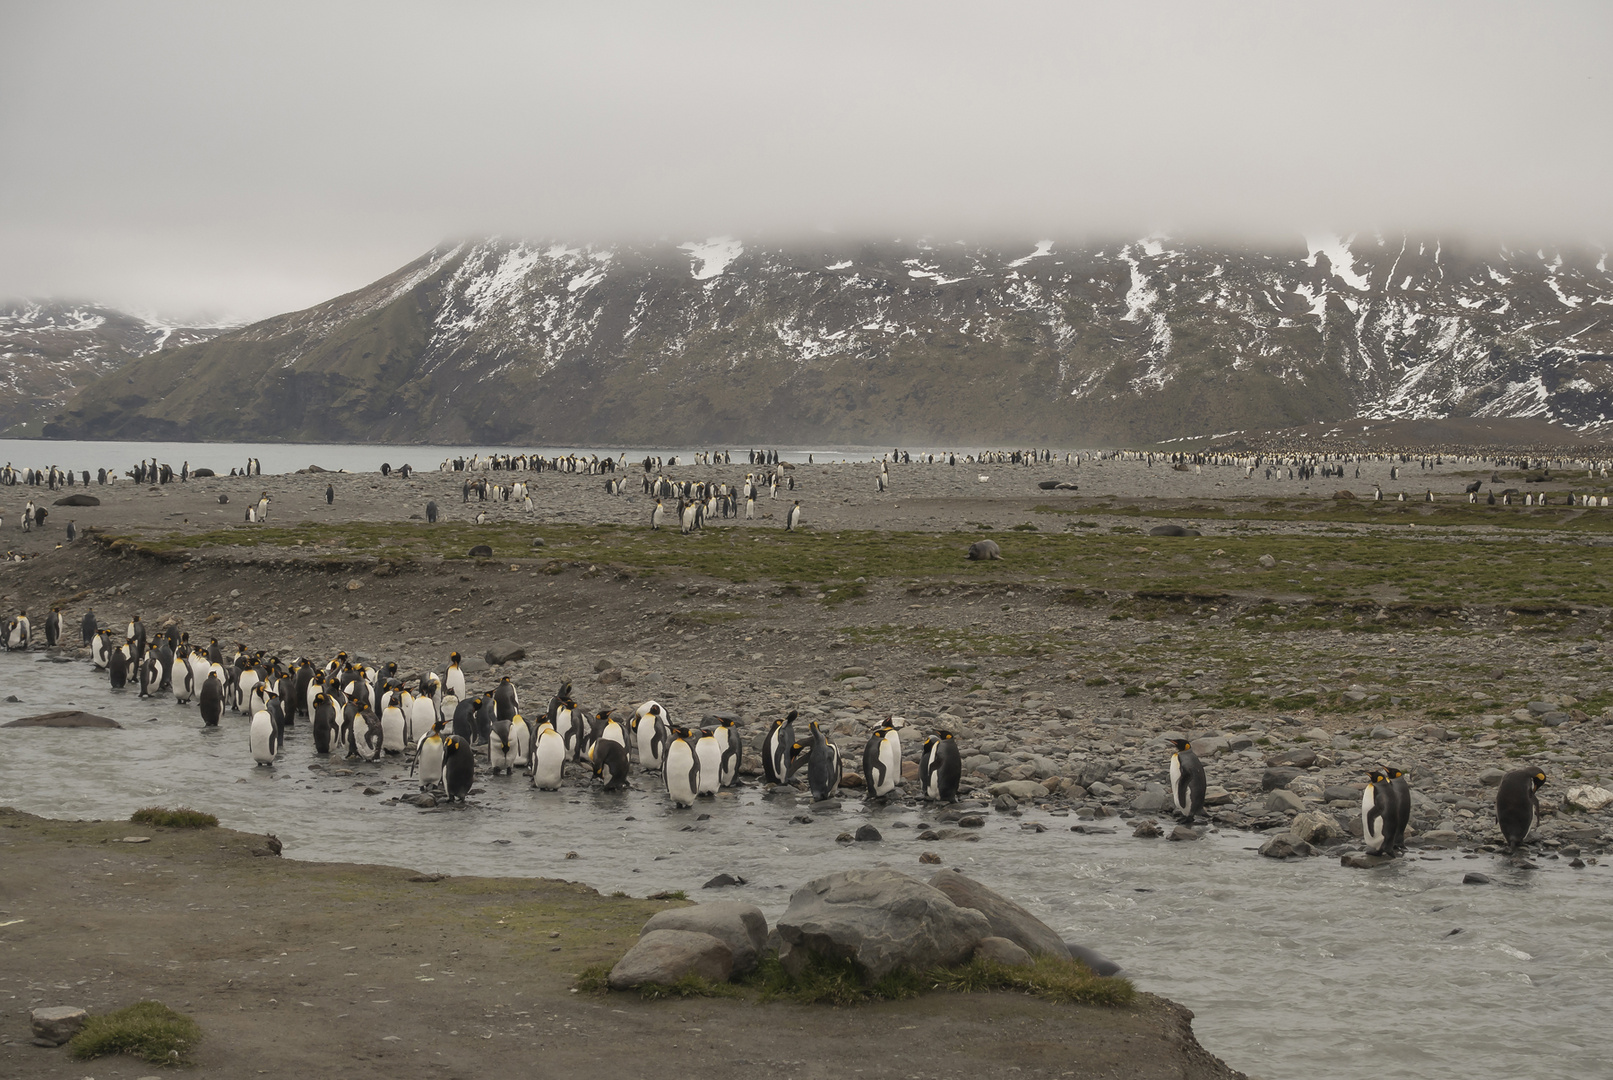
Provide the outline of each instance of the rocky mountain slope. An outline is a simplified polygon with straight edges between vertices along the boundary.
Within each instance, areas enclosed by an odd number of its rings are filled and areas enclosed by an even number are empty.
[[[223,328],[178,327],[155,322],[98,305],[57,302],[0,302],[0,432],[39,435],[41,419],[62,407],[79,388],[120,368],[130,360],[165,348],[177,348],[216,336]]]
[[[1408,238],[1324,236],[1282,251],[1207,246],[1157,239],[1081,247],[1046,241],[1004,251],[957,243],[824,241],[781,248],[733,241],[588,248],[494,239],[441,247],[368,287],[312,308],[139,359],[81,392],[47,430],[65,437],[267,438],[519,443],[701,444],[706,442],[1073,445],[1134,442],[1372,416],[1532,416],[1585,427],[1613,414],[1613,279],[1604,251],[1477,249]]]

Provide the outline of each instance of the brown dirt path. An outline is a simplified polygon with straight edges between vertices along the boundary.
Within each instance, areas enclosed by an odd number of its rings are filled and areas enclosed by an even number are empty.
[[[158,1069],[128,1056],[84,1063],[28,1042],[28,1008],[66,1002],[100,1012],[150,997],[194,1015],[205,1032],[196,1075],[215,1077],[465,1078],[524,1074],[603,1077],[978,1077],[982,1075],[1236,1078],[1192,1039],[1187,1010],[1147,994],[1126,1010],[1059,1006],[1013,994],[937,996],[852,1010],[707,999],[646,1002],[629,995],[590,996],[570,990],[577,969],[621,955],[648,914],[672,902],[603,897],[584,886],[532,879],[452,878],[433,882],[394,867],[310,863],[254,855],[263,838],[221,829],[181,831],[113,823],[53,822],[3,808],[0,814],[0,920],[0,933],[0,1077],[116,1080],[149,1076]]]

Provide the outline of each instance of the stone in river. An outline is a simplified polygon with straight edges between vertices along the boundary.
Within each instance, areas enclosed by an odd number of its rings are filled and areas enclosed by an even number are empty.
[[[1162,834],[1162,830],[1156,821],[1152,819],[1144,819],[1137,824],[1133,833],[1133,838],[1159,838]]]
[[[19,719],[1,726],[8,728],[80,728],[119,729],[123,726],[112,719],[75,710],[63,710]]]
[[[1360,853],[1341,856],[1341,866],[1359,869],[1370,869],[1390,864],[1394,861],[1390,856]]]
[[[1487,875],[1477,872],[1469,872],[1464,875],[1463,884],[1476,885],[1490,884],[1491,880]]]
[[[1201,839],[1203,834],[1185,825],[1177,825],[1167,838],[1172,841],[1195,841]]]
[[[1259,849],[1259,854],[1266,857],[1284,859],[1296,856],[1307,856],[1314,853],[1309,844],[1287,833],[1277,835],[1267,840]]]

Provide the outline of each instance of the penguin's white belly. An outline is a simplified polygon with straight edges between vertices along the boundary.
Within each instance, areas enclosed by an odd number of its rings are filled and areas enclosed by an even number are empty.
[[[531,737],[529,729],[523,720],[517,718],[511,724],[511,744],[515,764],[524,767],[528,764],[530,759],[531,743]]]
[[[249,736],[251,751],[255,761],[260,765],[273,765],[275,758],[273,743],[273,722],[267,710],[254,713],[251,723]]]
[[[666,789],[675,806],[689,807],[694,804],[698,777],[691,778],[691,770],[697,769],[697,761],[692,750],[685,740],[678,740],[669,748],[664,765],[664,777]]]
[[[695,750],[695,756],[699,763],[699,774],[696,787],[696,794],[715,794],[719,790],[721,777],[721,761],[722,753],[721,744],[713,737],[707,736],[698,740]]]
[[[416,744],[430,731],[436,720],[435,709],[431,698],[419,697],[413,701],[410,711],[410,729],[407,740],[412,744]]]
[[[408,746],[405,715],[399,707],[388,705],[381,716],[382,750],[392,753],[402,753]]]
[[[879,760],[884,769],[884,776],[875,788],[874,795],[885,795],[895,790],[901,780],[901,761],[899,740],[893,735],[887,735],[881,741],[879,752]]]
[[[1182,772],[1178,755],[1172,754],[1169,771],[1172,802],[1178,814],[1185,815],[1189,810],[1183,798],[1182,780]]]
[[[540,731],[533,750],[533,785],[542,789],[555,790],[560,786],[564,762],[567,756],[564,741],[557,732],[551,728]]]
[[[440,740],[429,740],[421,747],[417,768],[422,786],[440,786],[442,782],[443,747]]]
[[[466,689],[466,681],[463,673],[458,667],[449,668],[445,681],[445,685],[448,691],[459,698],[464,698]]]
[[[1364,841],[1369,854],[1381,851],[1386,841],[1388,824],[1382,815],[1376,815],[1372,813],[1376,804],[1375,791],[1374,786],[1370,784],[1364,789],[1361,807]]]

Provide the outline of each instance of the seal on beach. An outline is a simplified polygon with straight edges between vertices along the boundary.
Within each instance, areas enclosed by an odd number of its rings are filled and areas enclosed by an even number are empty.
[[[442,783],[449,802],[464,802],[474,780],[475,764],[474,751],[465,741],[455,736],[450,736],[443,741],[442,760]]]
[[[1206,786],[1206,778],[1202,763],[1192,749],[1190,741],[1185,739],[1172,739],[1177,751],[1172,755],[1169,770],[1173,805],[1178,815],[1190,823],[1203,811]]]
[[[1002,560],[1002,556],[998,544],[991,540],[981,540],[971,544],[968,550],[967,559],[973,561]]]
[[[1522,845],[1538,819],[1539,807],[1536,791],[1547,782],[1545,773],[1537,769],[1524,768],[1510,771],[1503,776],[1497,791],[1496,803],[1497,821],[1503,836],[1513,852]]]
[[[281,744],[282,733],[272,714],[265,708],[253,713],[249,731],[249,741],[252,755],[258,766],[273,766]]]
[[[888,722],[872,733],[865,747],[862,761],[866,799],[882,798],[895,791],[901,780],[901,752],[900,737],[895,726]]]
[[[961,758],[954,735],[945,731],[939,731],[923,744],[920,759],[920,784],[925,798],[932,801],[953,802],[957,800],[962,767]]]
[[[762,752],[764,777],[767,783],[780,784],[786,783],[792,747],[795,742],[794,722],[798,714],[793,708],[784,718],[775,720],[765,735]]]
[[[672,741],[668,747],[663,767],[663,776],[665,788],[675,807],[688,808],[694,805],[699,779],[700,766],[689,737],[693,732],[683,728],[673,728]]]
[[[840,753],[838,747],[828,739],[817,721],[813,720],[809,725],[810,733],[810,742],[807,748],[808,787],[814,801],[822,801],[831,797],[838,792],[842,774]]]
[[[557,790],[561,784],[564,764],[567,756],[564,740],[552,725],[546,720],[539,725],[532,753],[531,786],[543,790]]]
[[[1383,770],[1375,769],[1369,772],[1369,785],[1363,790],[1361,806],[1363,833],[1366,849],[1369,854],[1386,853],[1393,828],[1394,816],[1394,796]]]

